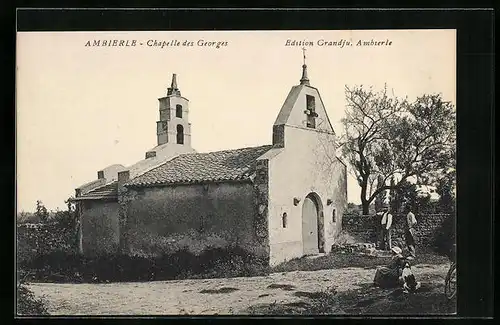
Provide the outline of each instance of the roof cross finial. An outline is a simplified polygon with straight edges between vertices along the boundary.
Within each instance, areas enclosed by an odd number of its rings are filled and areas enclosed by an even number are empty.
[[[309,80],[307,74],[306,56],[305,54],[306,48],[304,47],[302,48],[303,54],[303,58],[304,62],[302,68],[302,77],[300,80],[300,84],[305,85],[309,85]]]
[[[176,95],[181,96],[180,91],[178,88],[177,83],[176,77],[176,73],[175,72],[172,76],[171,86],[167,89],[167,96],[172,95]]]

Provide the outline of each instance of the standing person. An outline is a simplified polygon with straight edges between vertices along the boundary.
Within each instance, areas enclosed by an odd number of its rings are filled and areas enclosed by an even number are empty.
[[[381,229],[382,241],[382,249],[389,250],[391,250],[392,246],[391,242],[392,224],[392,216],[389,211],[389,207],[388,205],[384,205],[383,213],[381,221],[381,225],[382,231]]]
[[[408,206],[406,210],[407,210],[407,213],[405,225],[405,240],[410,256],[407,258],[412,259],[416,258],[415,246],[416,238],[416,229],[415,227],[417,223],[416,217],[415,216],[412,212],[411,206]]]
[[[376,245],[378,249],[384,249],[384,244],[383,229],[381,223],[382,217],[384,213],[383,208],[381,208],[375,213],[374,228],[376,236]]]

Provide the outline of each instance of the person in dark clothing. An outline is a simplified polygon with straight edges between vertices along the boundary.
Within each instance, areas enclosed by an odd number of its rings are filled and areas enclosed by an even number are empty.
[[[383,228],[381,222],[384,213],[383,208],[376,212],[374,219],[374,226],[376,241],[375,243],[377,248],[383,250],[385,245],[384,246]]]
[[[405,264],[405,260],[402,254],[401,248],[395,246],[391,248],[392,254],[391,262],[387,266],[378,268],[375,274],[374,280],[374,284],[379,287],[384,288],[393,288],[404,285],[404,281],[402,275],[403,269]]]

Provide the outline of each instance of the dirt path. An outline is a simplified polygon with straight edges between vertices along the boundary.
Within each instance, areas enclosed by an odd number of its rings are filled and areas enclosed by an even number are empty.
[[[338,293],[356,289],[373,281],[374,269],[352,268],[343,268],[305,272],[301,271],[272,274],[268,276],[241,278],[163,281],[131,283],[91,284],[70,284],[34,283],[29,286],[36,296],[45,298],[49,313],[55,315],[128,315],[211,314],[246,314],[249,307],[260,304],[300,302],[300,298],[293,294],[298,291],[307,292],[326,291],[334,287]],[[449,266],[443,265],[417,265],[412,268],[417,276],[441,284]]]

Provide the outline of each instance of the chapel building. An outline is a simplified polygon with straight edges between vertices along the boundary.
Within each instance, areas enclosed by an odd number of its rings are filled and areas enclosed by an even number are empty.
[[[336,155],[337,149],[336,136],[318,90],[311,85],[304,62],[300,83],[292,87],[273,125],[268,127],[272,135],[272,144],[253,147],[204,153],[198,153],[191,146],[192,129],[189,120],[189,100],[181,95],[175,73],[165,96],[159,99],[159,119],[156,123],[157,145],[145,153],[144,159],[130,166],[112,165],[97,172],[97,179],[76,189],[76,201],[80,224],[80,251],[86,255],[124,253],[138,255],[156,255],[187,248],[197,255],[208,247],[236,246],[265,259],[272,265],[297,257],[329,252],[341,230],[343,214],[347,206],[347,177],[346,166]]]

